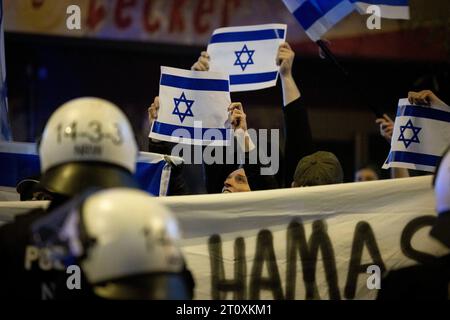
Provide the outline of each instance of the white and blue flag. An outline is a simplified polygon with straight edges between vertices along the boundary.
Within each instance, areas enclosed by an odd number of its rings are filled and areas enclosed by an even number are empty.
[[[450,107],[426,106],[411,105],[407,99],[400,99],[391,142],[391,149],[388,158],[383,166],[384,169],[396,167],[434,172],[437,164],[443,153],[450,143]]]
[[[215,71],[224,73],[229,75],[230,85],[230,91],[233,92],[257,90],[275,86],[278,78],[279,66],[276,65],[276,57],[279,46],[285,41],[287,26],[284,24],[267,24],[251,26],[229,27],[216,29],[213,33],[208,46],[207,51],[210,56],[210,71]]]
[[[154,139],[176,143],[202,145],[228,145],[231,133],[229,129],[228,113],[227,109],[231,103],[229,88],[229,79],[227,74],[215,72],[204,72],[185,70],[167,67],[161,67],[160,91],[159,95],[160,107],[157,120],[153,122],[149,137]]]
[[[139,152],[136,167],[135,177],[139,184],[141,189],[148,192],[153,195],[158,196],[166,196],[169,191],[169,187],[172,165],[177,166],[183,164],[183,159],[178,157],[163,155],[155,153]]]
[[[358,11],[362,14],[366,14],[368,7],[374,5],[378,6],[380,10],[380,15],[382,18],[395,19],[406,19],[406,20],[410,18],[409,9],[409,0],[350,0],[356,7]]]
[[[26,178],[35,177],[40,175],[40,161],[39,156],[36,151],[36,144],[30,143],[4,142],[0,142],[0,190],[5,191],[14,190],[18,182]],[[146,191],[156,196],[163,196],[167,195],[171,172],[172,164],[177,165],[181,164],[183,160],[177,157],[170,157],[153,153],[140,152],[136,166],[136,171],[135,176],[142,190]]]
[[[326,32],[352,12],[356,7],[348,0],[282,0],[288,9],[295,17],[306,33],[314,42],[318,41]]]
[[[11,132],[9,124],[8,115],[7,85],[6,80],[5,50],[4,49],[4,21],[3,2],[4,1],[0,0],[0,141],[4,140],[11,141]]]
[[[315,42],[321,39],[321,37],[335,25],[346,17],[356,9],[359,13],[364,14],[369,6],[376,5],[380,8],[380,16],[384,18],[397,19],[409,19],[409,7],[408,0],[282,0],[290,12],[293,14],[308,36]]]

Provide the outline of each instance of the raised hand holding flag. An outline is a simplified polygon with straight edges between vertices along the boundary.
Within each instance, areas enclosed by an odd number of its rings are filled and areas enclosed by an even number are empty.
[[[406,99],[400,99],[398,109],[391,141],[391,149],[388,158],[383,167],[385,169],[393,167],[412,169],[433,172],[443,152],[448,146],[450,142],[450,107],[443,105],[416,105],[412,104]]]
[[[158,140],[187,144],[207,145],[213,143],[217,145],[227,145],[231,133],[226,126],[228,118],[227,109],[231,102],[228,75],[216,72],[194,71],[165,67],[161,67],[158,119],[152,123],[149,137]]]
[[[285,41],[287,25],[281,24],[268,24],[262,25],[233,27],[221,28],[214,31],[207,49],[208,56],[210,57],[209,70],[214,71],[221,72],[229,75],[230,83],[230,91],[234,92],[256,90],[275,86],[277,81],[279,68],[275,61],[279,45]]]

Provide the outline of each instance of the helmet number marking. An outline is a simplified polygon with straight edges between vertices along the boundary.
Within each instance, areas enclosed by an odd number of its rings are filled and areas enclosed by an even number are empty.
[[[57,139],[58,143],[61,143],[63,138],[70,138],[74,141],[76,140],[77,136],[77,124],[76,122],[72,122],[70,125],[65,127],[61,124],[58,125],[57,130],[58,131],[57,135]]]
[[[88,122],[88,130],[84,131],[77,130],[77,122],[73,122],[69,125],[58,124],[57,129],[57,141],[59,144],[63,142],[64,139],[71,139],[75,142],[79,138],[86,138],[92,143],[96,144],[100,143],[105,139],[110,139],[114,145],[120,145],[124,143],[122,131],[118,123],[112,123],[113,130],[110,132],[104,132],[102,122],[95,120]]]

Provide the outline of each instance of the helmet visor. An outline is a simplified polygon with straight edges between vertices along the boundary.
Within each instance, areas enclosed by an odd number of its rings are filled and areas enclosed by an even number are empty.
[[[46,171],[41,180],[41,185],[46,189],[53,193],[68,196],[73,196],[82,192],[88,188],[101,188],[99,189],[118,187],[125,187],[138,188],[138,185],[131,173],[120,167],[103,163],[91,162],[72,162],[54,167]]]

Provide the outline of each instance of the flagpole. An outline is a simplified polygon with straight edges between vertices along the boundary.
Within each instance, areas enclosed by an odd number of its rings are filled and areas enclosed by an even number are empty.
[[[360,86],[354,83],[353,79],[347,69],[342,65],[334,54],[323,40],[317,40],[316,43],[318,46],[322,51],[326,58],[332,62],[350,81],[351,86],[359,93],[362,91]],[[378,118],[382,118],[383,114],[377,107],[373,105],[369,102],[368,106],[375,115]]]
[[[336,57],[323,40],[317,40],[316,43],[322,51],[324,53],[325,57],[329,59],[336,67],[338,67],[345,76],[349,76],[349,72],[343,67],[337,59]]]

